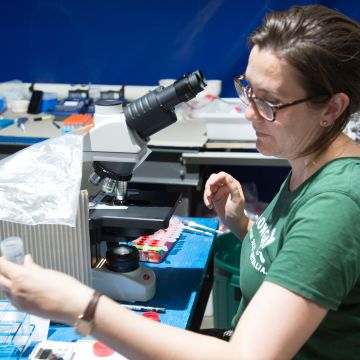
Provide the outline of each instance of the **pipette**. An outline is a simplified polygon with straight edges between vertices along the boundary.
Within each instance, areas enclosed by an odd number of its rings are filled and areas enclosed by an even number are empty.
[[[209,232],[214,233],[221,234],[225,233],[223,231],[211,228],[197,223],[195,221],[189,220],[183,219],[185,220],[182,220],[184,224],[190,227],[195,228],[203,229]]]

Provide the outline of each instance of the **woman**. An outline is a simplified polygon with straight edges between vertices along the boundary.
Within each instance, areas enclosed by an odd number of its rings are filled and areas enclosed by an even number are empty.
[[[241,264],[241,288],[243,295],[234,332],[229,342],[151,322],[119,306],[107,297],[94,295],[92,289],[61,273],[43,269],[34,264],[28,256],[23,267],[0,258],[0,283],[16,306],[24,310],[73,325],[77,322],[78,315],[94,312],[92,335],[129,358],[174,359],[281,359],[357,358],[360,348],[360,191],[358,186],[360,177],[360,150],[358,145],[342,133],[350,115],[360,109],[360,31],[359,24],[330,9],[320,6],[293,7],[284,13],[270,13],[262,25],[250,36],[251,52],[245,74],[235,78],[235,86],[246,107],[246,116],[252,123],[257,135],[257,148],[262,154],[288,158],[292,170],[274,200],[254,224],[244,215],[244,197],[239,182],[226,173],[212,174],[205,185],[204,202],[210,208],[214,208],[224,222],[243,242]]]

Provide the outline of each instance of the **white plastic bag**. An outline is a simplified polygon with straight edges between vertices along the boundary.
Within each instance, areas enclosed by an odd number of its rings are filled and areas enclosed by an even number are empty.
[[[69,133],[30,146],[0,161],[0,220],[30,225],[47,224],[59,224],[75,227],[82,173],[83,139],[82,135]]]

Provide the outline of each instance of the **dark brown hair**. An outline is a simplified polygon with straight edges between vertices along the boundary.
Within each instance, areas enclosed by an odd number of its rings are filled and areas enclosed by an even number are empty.
[[[314,105],[326,103],[332,95],[341,92],[347,94],[350,100],[349,106],[328,130],[313,144],[308,147],[302,154],[307,154],[324,150],[344,129],[351,115],[359,110],[360,106],[360,27],[359,23],[336,11],[320,5],[310,5],[302,7],[295,6],[284,12],[271,12],[265,18],[262,25],[253,32],[248,39],[251,47],[256,45],[261,49],[271,49],[281,58],[287,61],[297,72],[300,84],[309,96],[329,95],[316,97],[311,101]]]

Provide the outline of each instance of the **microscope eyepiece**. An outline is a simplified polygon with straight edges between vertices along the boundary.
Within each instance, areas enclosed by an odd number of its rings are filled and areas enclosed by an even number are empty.
[[[205,78],[199,69],[195,71],[184,75],[169,86],[165,88],[161,86],[150,92],[142,97],[127,105],[124,110],[125,119],[128,126],[133,129],[144,139],[146,139],[153,134],[177,121],[174,109],[174,107],[180,103],[189,101],[205,88],[207,84]]]
[[[178,99],[182,102],[187,102],[193,98],[206,87],[207,83],[205,78],[200,70],[197,70],[192,73],[185,75],[179,79],[175,81],[173,85],[175,89]]]

